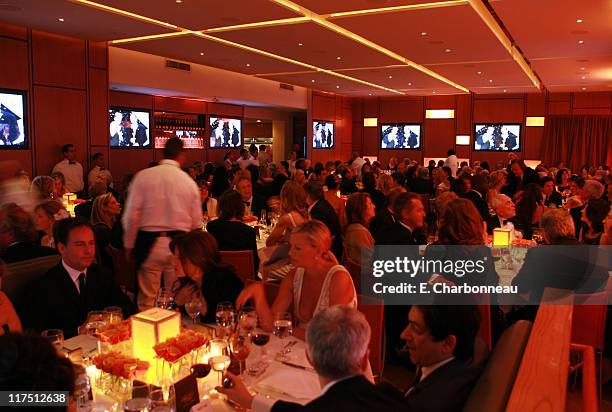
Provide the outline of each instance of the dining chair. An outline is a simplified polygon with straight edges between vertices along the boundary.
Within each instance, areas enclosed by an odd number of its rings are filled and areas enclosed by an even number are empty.
[[[2,290],[13,304],[18,312],[23,307],[26,290],[30,284],[40,278],[50,269],[59,263],[60,259],[60,255],[52,255],[8,264],[2,280]]]
[[[234,270],[240,279],[245,283],[249,280],[255,279],[255,273],[253,261],[252,250],[242,250],[240,251],[220,251],[220,258],[221,262],[234,268]]]
[[[374,377],[377,382],[381,381],[383,373],[385,355],[384,322],[384,300],[362,295],[358,295],[358,310],[363,313],[371,329],[371,337],[369,345],[370,355],[370,363]]]

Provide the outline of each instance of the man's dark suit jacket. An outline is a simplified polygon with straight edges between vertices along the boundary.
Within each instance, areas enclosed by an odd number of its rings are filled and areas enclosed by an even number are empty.
[[[519,293],[530,293],[530,302],[537,305],[540,301],[544,288],[548,287],[571,290],[579,294],[592,293],[603,289],[607,285],[609,259],[606,250],[591,246],[583,245],[575,238],[560,239],[555,245],[544,245],[528,249],[524,263],[518,274],[512,281],[512,285],[518,286]]]
[[[303,406],[298,404],[281,401],[277,401],[272,408],[272,412],[292,412],[296,411],[305,412],[337,412],[344,411],[359,412],[388,411],[398,412],[406,409],[402,399],[387,393],[369,382],[362,374],[339,382],[331,386],[326,393]]]
[[[562,206],[562,197],[560,193],[553,189],[553,193],[547,198],[546,197],[544,202],[545,206],[549,207],[553,206],[558,208]]]
[[[340,230],[339,218],[334,209],[328,201],[323,199],[317,201],[313,208],[310,211],[310,215],[312,219],[321,221],[323,223],[328,227],[333,238],[332,243],[332,251],[338,260],[341,261],[343,248],[342,243],[342,236]]]
[[[521,179],[518,178],[510,171],[508,175],[508,185],[503,188],[502,192],[513,198],[515,194],[519,191],[523,190],[528,184],[533,183],[538,183],[539,177],[535,170],[531,168],[527,167]]]
[[[483,221],[487,222],[490,220],[490,216],[488,204],[483,195],[482,195],[477,191],[473,189],[466,193],[462,197],[467,199],[471,201],[474,205],[482,217]]]
[[[85,290],[85,301],[83,301],[75,285],[69,275],[60,262],[31,286],[25,300],[26,304],[23,308],[18,308],[25,328],[30,328],[40,331],[47,329],[63,329],[65,338],[76,336],[78,332],[78,327],[85,323],[88,312],[94,310],[101,310],[109,306],[121,306],[125,318],[135,313],[136,307],[121,291],[114,283],[112,276],[101,266],[93,263],[87,270]]]
[[[6,249],[1,257],[6,263],[13,263],[33,259],[46,256],[57,255],[58,253],[56,249],[40,245],[34,242],[28,242],[19,242],[13,244]]]
[[[420,194],[427,194],[431,195],[434,193],[432,180],[428,179],[414,178],[416,179],[411,180],[407,185],[411,192],[414,192]]]
[[[583,225],[581,220],[582,214],[583,209],[585,208],[588,203],[588,202],[581,206],[575,207],[570,209],[569,212],[574,224],[575,228],[575,237],[578,238],[579,236],[580,231]]]
[[[252,250],[253,254],[255,272],[257,272],[259,265],[259,258],[257,252],[256,234],[255,229],[241,222],[217,219],[209,221],[206,228],[208,232],[214,236],[221,251],[229,251]]]
[[[487,230],[488,234],[492,234],[494,228],[501,228],[499,219],[497,215],[492,215],[487,221]],[[516,215],[512,218],[508,219],[504,219],[504,221],[508,221],[512,223],[516,229],[518,226]]]
[[[423,245],[427,243],[427,237],[424,231],[419,228],[411,232],[411,231],[397,221],[386,228],[386,230],[379,237],[375,239],[377,245]]]
[[[388,385],[383,385],[386,392],[398,398],[404,398],[403,410],[413,412],[460,412],[481,372],[481,368],[471,365],[469,361],[455,359],[435,370],[429,375],[409,389],[405,395]]]

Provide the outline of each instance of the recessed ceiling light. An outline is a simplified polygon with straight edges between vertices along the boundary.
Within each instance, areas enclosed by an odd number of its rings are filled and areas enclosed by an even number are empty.
[[[316,81],[313,79],[310,81],[313,83]]]
[[[450,49],[446,49],[445,52],[449,52],[452,50]]]
[[[578,42],[579,44],[583,44],[585,42],[583,40],[579,40]]]
[[[338,85],[335,87],[338,89],[341,87]]]
[[[372,93],[367,94],[370,96],[372,96]]]
[[[492,83],[494,81],[491,79],[489,79],[489,83]]]
[[[508,91],[506,90],[505,88],[503,91],[504,93]]]
[[[421,32],[422,37],[423,36],[427,35],[427,33],[425,32]]]
[[[585,70],[585,67],[582,67],[579,69],[584,70]]]
[[[412,86],[412,83],[410,82],[409,81],[408,86]]]
[[[582,87],[582,90],[586,90],[586,87]]]
[[[584,21],[582,19],[578,19],[577,18],[576,23],[581,23]]]
[[[436,91],[431,92],[434,94],[436,94]]]
[[[200,55],[203,56],[204,54],[204,52],[200,52]]]
[[[338,55],[337,60],[341,60],[341,57],[339,56]]]
[[[303,46],[303,43],[298,43],[298,46]]]
[[[257,123],[261,123],[261,120],[257,119],[259,120],[256,120]]]
[[[63,22],[64,22],[64,18],[58,18],[58,21]]]
[[[482,73],[482,71],[478,71],[477,74],[481,75]]]
[[[176,3],[180,3],[178,4],[182,3],[182,0],[176,0]]]
[[[388,77],[389,79],[393,79],[391,78],[394,76],[390,75]]]
[[[248,67],[252,66],[248,63],[245,65]]]
[[[581,76],[582,79],[586,79],[586,76]]]

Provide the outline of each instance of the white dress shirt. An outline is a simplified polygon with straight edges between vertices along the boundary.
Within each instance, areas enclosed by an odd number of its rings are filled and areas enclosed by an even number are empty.
[[[106,183],[108,178],[110,181],[110,187],[113,188],[112,176],[109,170],[105,168],[103,170],[100,166],[96,166],[91,169],[88,175],[88,185],[89,187],[93,186],[95,182],[99,179]]]
[[[249,200],[245,201],[243,199],[243,202],[245,202],[245,211],[244,215],[247,216],[251,215],[251,213],[253,205],[253,196],[251,196]],[[246,203],[246,202],[248,202],[248,206]]]
[[[62,264],[64,268],[67,272],[74,284],[76,288],[80,295],[80,292],[79,283],[78,279],[81,273],[84,273],[86,278],[87,276],[87,269],[83,270],[84,271],[79,271],[75,269],[70,266],[62,259]]]
[[[69,162],[66,158],[55,165],[52,170],[52,173],[57,172],[61,172],[65,179],[65,186],[68,192],[77,193],[82,191],[84,187],[83,173],[83,169],[82,165],[78,162]]]
[[[202,209],[200,193],[195,181],[181,169],[178,162],[168,159],[163,159],[157,167],[145,169],[137,173],[130,185],[124,214],[122,220],[124,231],[124,245],[126,249],[133,249],[138,230],[157,232],[162,231],[188,231],[201,227]]]
[[[450,168],[452,172],[452,177],[457,177],[458,163],[458,159],[456,155],[452,155],[448,157],[444,163],[444,166],[446,166]]]

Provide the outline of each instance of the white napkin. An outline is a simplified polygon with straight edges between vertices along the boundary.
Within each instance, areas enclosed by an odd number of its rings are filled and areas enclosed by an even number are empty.
[[[71,351],[82,348],[83,355],[86,355],[98,348],[98,339],[90,335],[78,335],[64,341],[63,347]]]
[[[273,371],[255,385],[255,389],[274,395],[276,394],[299,400],[312,400],[320,395],[321,389],[317,375],[311,372],[303,371],[298,369],[287,367],[283,367]]]

